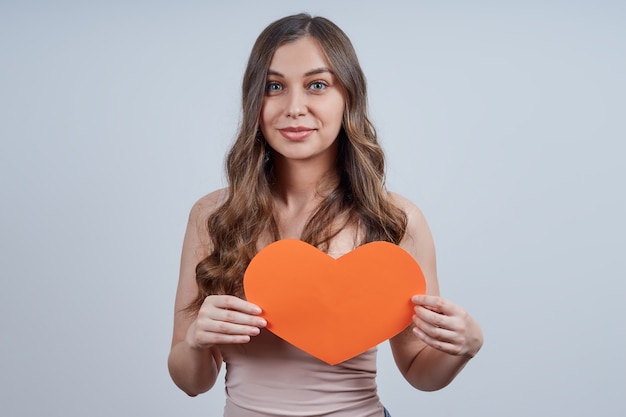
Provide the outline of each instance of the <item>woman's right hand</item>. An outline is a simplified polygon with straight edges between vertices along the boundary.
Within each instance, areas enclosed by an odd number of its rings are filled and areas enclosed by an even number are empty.
[[[260,307],[235,296],[227,295],[212,295],[205,298],[196,318],[189,327],[185,339],[189,346],[196,349],[207,349],[217,344],[231,344],[246,343],[250,341],[251,336],[255,336],[260,333],[260,329],[265,327],[267,323],[264,319],[258,316],[262,311]]]

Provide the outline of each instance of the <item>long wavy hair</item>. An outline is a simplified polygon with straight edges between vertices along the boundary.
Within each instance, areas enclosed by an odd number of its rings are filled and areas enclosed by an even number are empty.
[[[261,133],[259,121],[265,93],[269,66],[274,53],[281,45],[309,36],[316,40],[325,54],[331,70],[345,93],[345,107],[342,127],[338,137],[339,145],[337,164],[338,180],[331,191],[327,193],[304,227],[301,239],[327,252],[331,239],[349,222],[357,225],[361,238],[359,244],[381,240],[398,244],[405,235],[406,214],[389,200],[385,186],[384,154],[378,142],[375,130],[368,117],[366,81],[353,46],[343,31],[328,19],[301,14],[281,18],[272,23],[260,34],[253,47],[244,75],[242,89],[242,117],[238,134],[226,158],[226,171],[228,183],[227,196],[223,204],[208,218],[207,225],[211,241],[211,253],[197,265],[196,272],[198,295],[188,308],[192,311],[199,309],[206,296],[213,294],[230,294],[243,296],[243,276],[249,262],[257,252],[261,236],[269,236],[272,241],[280,239],[274,212],[272,192],[274,178],[272,152]],[[348,219],[337,226],[337,218]]]

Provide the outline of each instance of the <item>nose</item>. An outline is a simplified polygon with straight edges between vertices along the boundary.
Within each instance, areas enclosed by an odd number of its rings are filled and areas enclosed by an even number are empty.
[[[301,91],[298,89],[292,89],[288,95],[288,99],[286,109],[286,114],[287,118],[295,118],[306,115],[307,111],[306,97],[306,93]]]

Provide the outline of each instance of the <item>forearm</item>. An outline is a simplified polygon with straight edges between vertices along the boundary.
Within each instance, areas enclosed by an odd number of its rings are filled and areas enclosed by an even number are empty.
[[[423,391],[435,391],[443,388],[449,384],[459,373],[469,361],[471,357],[467,355],[453,355],[440,351],[429,346],[427,346],[415,357],[408,370],[404,375],[408,382],[414,387]]]
[[[184,340],[172,347],[168,360],[168,366],[171,377],[175,384],[182,390],[190,396],[194,396],[207,391],[213,387],[219,373],[220,366],[217,361],[221,364],[221,356],[216,347],[205,349],[195,349],[190,347]]]

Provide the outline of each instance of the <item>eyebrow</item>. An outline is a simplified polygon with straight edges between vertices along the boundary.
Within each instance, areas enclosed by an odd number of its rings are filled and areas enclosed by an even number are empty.
[[[332,72],[329,68],[325,67],[321,67],[309,71],[304,74],[305,78],[306,77],[323,73],[328,73],[332,74]],[[277,71],[270,69],[268,71],[268,75],[272,75],[284,78],[286,77],[281,73]]]

